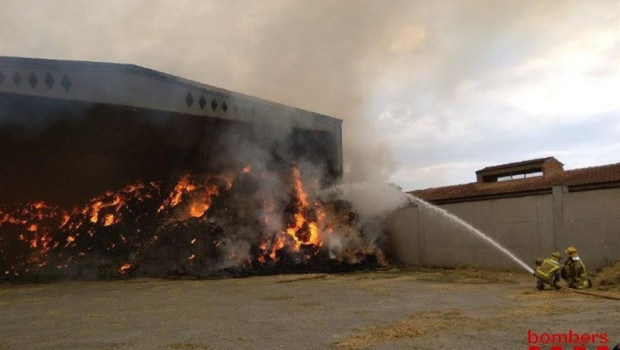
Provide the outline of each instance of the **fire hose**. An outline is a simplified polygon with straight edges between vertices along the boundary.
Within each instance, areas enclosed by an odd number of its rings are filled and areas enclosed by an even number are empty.
[[[580,294],[591,296],[608,299],[613,300],[620,300],[620,297],[609,295],[595,293],[582,290],[569,288],[560,286],[562,287],[559,288],[564,291],[567,291]]]

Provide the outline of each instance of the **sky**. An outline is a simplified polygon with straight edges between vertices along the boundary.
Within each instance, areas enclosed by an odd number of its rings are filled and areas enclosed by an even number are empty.
[[[136,64],[199,82],[343,119],[343,141],[346,181],[387,181],[408,190],[475,182],[475,170],[504,163],[553,156],[570,169],[620,162],[620,0],[573,1],[565,0],[452,0],[423,1],[417,0],[123,0],[96,1],[0,0],[0,55]]]

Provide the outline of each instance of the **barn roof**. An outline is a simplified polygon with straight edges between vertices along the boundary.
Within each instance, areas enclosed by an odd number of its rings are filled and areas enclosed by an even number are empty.
[[[131,64],[46,59],[0,56],[0,93],[13,94],[61,100],[100,103],[211,117],[232,120],[279,125],[285,124],[297,127],[330,131],[340,128],[341,120],[320,114],[272,102],[235,92],[189,80],[176,76]]]
[[[571,191],[610,187],[620,187],[620,163],[569,170],[564,170],[546,175],[502,181],[490,182],[479,182],[450,186],[423,189],[410,192],[414,195],[426,200],[437,203],[461,202],[506,197],[522,196],[526,195],[550,193],[553,186],[565,186]],[[519,162],[514,164],[524,164]]]

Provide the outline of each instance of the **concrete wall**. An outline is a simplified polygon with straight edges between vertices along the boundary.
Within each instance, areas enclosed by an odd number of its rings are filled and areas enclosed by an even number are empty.
[[[590,268],[598,268],[620,258],[620,204],[620,188],[578,192],[568,192],[561,187],[552,194],[489,200],[441,205],[440,207],[454,214],[494,239],[526,263],[533,266],[535,258],[548,255],[555,250],[562,251],[569,245],[574,245],[580,250],[580,254]],[[510,268],[519,269],[518,265],[490,244],[431,210],[420,206],[398,210],[388,220],[393,256],[402,263],[414,266],[431,266],[454,267],[467,265],[490,268]]]
[[[564,222],[564,240],[569,245],[574,245],[579,249],[580,255],[589,266],[596,267],[603,266],[620,259],[620,188],[612,189],[565,193],[563,202]]]

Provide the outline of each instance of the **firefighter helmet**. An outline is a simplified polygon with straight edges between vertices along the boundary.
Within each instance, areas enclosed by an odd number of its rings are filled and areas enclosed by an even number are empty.
[[[570,255],[575,254],[577,254],[577,249],[573,246],[568,247],[565,251],[566,253]]]

